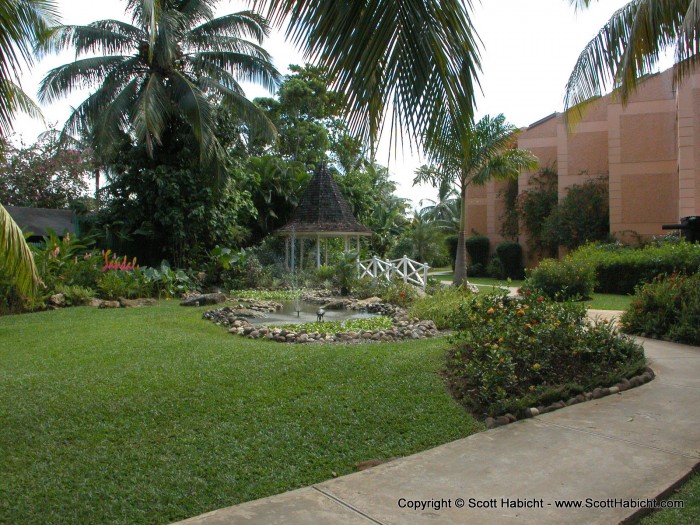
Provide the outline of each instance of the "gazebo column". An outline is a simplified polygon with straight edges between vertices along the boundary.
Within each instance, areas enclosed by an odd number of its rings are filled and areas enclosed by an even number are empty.
[[[327,267],[328,263],[328,246],[329,240],[327,237],[325,240],[325,264]]]
[[[294,235],[291,239],[291,271],[295,271],[295,238]]]
[[[356,238],[357,248],[358,260],[360,256],[360,237],[359,234]]]
[[[320,242],[320,237],[321,236],[317,235],[316,244],[316,258],[317,268],[320,268],[321,264]]]
[[[344,251],[346,254],[349,250],[349,246],[348,237],[346,236],[344,236]]]
[[[290,265],[289,264],[289,237],[285,237],[285,269],[289,269]]]

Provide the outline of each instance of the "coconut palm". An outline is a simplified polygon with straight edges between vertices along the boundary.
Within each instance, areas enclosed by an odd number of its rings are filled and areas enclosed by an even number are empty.
[[[262,111],[246,98],[239,82],[244,80],[257,82],[274,91],[280,77],[267,52],[258,45],[270,31],[263,16],[247,11],[214,18],[213,9],[219,0],[128,0],[126,9],[132,20],[131,24],[115,20],[102,20],[83,26],[65,25],[54,28],[39,52],[46,53],[72,48],[78,58],[49,72],[40,85],[39,97],[42,102],[52,102],[76,89],[89,88],[95,91],[72,112],[64,128],[65,133],[77,135],[92,129],[96,143],[104,147],[116,144],[124,132],[130,134],[150,152],[164,141],[170,127],[177,118],[189,126],[198,145],[202,162],[222,161],[224,153],[215,135],[214,105],[221,104],[271,135],[275,130]]]
[[[567,109],[575,107],[580,110],[585,102],[603,93],[607,87],[615,87],[624,104],[645,74],[652,72],[663,52],[674,46],[677,63],[676,80],[680,80],[697,64],[700,48],[700,0],[632,0],[616,12],[580,54],[566,86],[565,104]],[[587,7],[593,0],[569,0],[578,8]],[[576,111],[573,116],[579,116],[581,111]]]
[[[58,17],[55,2],[48,0],[0,0],[0,135],[5,136],[11,131],[13,117],[18,112],[23,112],[33,116],[40,116],[40,110],[18,85],[22,67],[33,63],[33,48],[49,26],[57,23]],[[36,289],[39,279],[32,255],[20,229],[4,207],[0,203],[0,271],[11,277],[20,292],[29,295]]]
[[[416,137],[439,135],[457,122],[455,115],[473,115],[474,93],[480,68],[478,39],[469,17],[472,0],[360,0],[348,1],[326,0],[256,0],[255,5],[265,8],[271,21],[279,25],[287,23],[289,38],[303,49],[309,60],[327,68],[336,88],[348,95],[350,113],[349,124],[351,131],[366,138],[375,139],[381,128],[382,117],[391,105],[393,131],[413,130]]]
[[[500,114],[493,118],[488,115],[467,128],[452,129],[438,139],[445,142],[429,152],[434,163],[433,167],[422,167],[415,173],[414,184],[429,183],[436,187],[448,181],[457,187],[461,196],[460,226],[453,284],[457,286],[467,283],[465,238],[468,226],[466,208],[468,188],[473,185],[483,185],[492,180],[503,180],[517,178],[521,171],[533,169],[537,166],[537,159],[531,152],[515,148],[518,128],[506,122],[505,117]]]

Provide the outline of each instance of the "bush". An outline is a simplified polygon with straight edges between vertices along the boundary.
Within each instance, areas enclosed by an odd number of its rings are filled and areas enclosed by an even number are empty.
[[[456,259],[456,255],[458,246],[459,236],[454,234],[446,236],[444,240],[449,256],[452,268],[454,269]]]
[[[601,293],[632,294],[638,285],[652,281],[660,274],[670,275],[674,273],[691,274],[697,272],[700,267],[700,244],[693,244],[683,240],[650,244],[640,248],[626,246],[619,244],[591,244],[580,248],[567,257],[590,264],[595,270],[597,283],[595,291]]]
[[[406,307],[413,303],[418,297],[418,292],[415,286],[401,281],[393,281],[381,295],[381,299],[385,302],[402,307]]]
[[[154,291],[154,286],[152,280],[144,274],[145,273],[137,268],[133,270],[105,270],[97,281],[97,288],[99,292],[99,296],[105,299],[131,298],[148,297],[152,296]]]
[[[469,255],[472,265],[481,264],[484,268],[488,263],[490,248],[490,242],[488,237],[481,235],[476,235],[466,239],[465,243],[466,249]]]
[[[574,185],[569,188],[565,197],[547,221],[545,229],[552,238],[557,240],[559,244],[571,249],[576,248],[589,242],[602,241],[608,238],[610,234],[609,209],[609,189],[608,176],[589,180],[581,184]]]
[[[691,276],[677,275],[656,278],[652,283],[648,283],[638,287],[629,310],[623,315],[622,320],[625,331],[650,337],[654,337],[696,345],[700,344],[700,279],[700,275],[696,274]]]
[[[443,286],[431,296],[425,296],[416,300],[409,310],[409,316],[421,319],[434,321],[438,329],[445,329],[454,328],[452,325],[459,307],[472,293],[465,288],[459,288]]]
[[[606,386],[639,373],[646,365],[642,348],[629,337],[617,335],[612,325],[602,321],[592,321],[588,319],[583,305],[569,302],[559,303],[534,295],[518,300],[501,293],[468,297],[460,307],[454,322],[458,330],[447,358],[447,378],[453,394],[474,413],[483,416],[494,416],[510,412],[519,416],[528,406],[536,406],[554,397],[561,399],[601,385]]]
[[[501,263],[503,270],[503,274],[502,278],[521,279],[524,274],[524,270],[522,262],[522,248],[520,244],[516,242],[507,241],[498,245],[496,249],[496,254]]]
[[[65,298],[67,306],[79,306],[88,304],[95,295],[95,290],[77,285],[60,285],[56,287],[55,292],[63,294]]]
[[[476,263],[468,266],[467,271],[467,276],[478,277],[482,277],[488,275],[486,267],[480,263]]]
[[[567,258],[560,261],[549,259],[542,260],[536,268],[528,272],[527,278],[521,289],[532,292],[538,291],[550,298],[561,301],[574,298],[583,299],[589,299],[593,294],[595,283],[595,270],[591,265],[579,260]]]

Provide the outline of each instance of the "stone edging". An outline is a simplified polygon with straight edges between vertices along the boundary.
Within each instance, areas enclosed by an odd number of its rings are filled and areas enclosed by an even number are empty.
[[[562,400],[547,406],[532,407],[525,410],[523,419],[531,418],[541,414],[554,411],[569,406],[615,394],[619,394],[624,391],[637,387],[649,382],[655,378],[655,372],[648,366],[643,374],[628,379],[624,379],[612,386],[607,388],[599,387],[594,389],[590,392],[583,393],[571,398],[567,401]],[[485,421],[486,427],[490,429],[505,425],[514,422],[519,419],[512,414],[509,413],[495,418],[491,417],[487,417]]]
[[[229,333],[253,339],[264,339],[282,343],[308,344],[313,343],[338,343],[385,342],[424,339],[441,335],[439,331],[432,320],[420,320],[416,318],[395,317],[391,328],[371,331],[367,330],[362,330],[355,332],[342,332],[334,334],[321,332],[296,331],[272,326],[254,326],[246,318],[236,315],[235,310],[227,307],[222,309],[210,310],[204,313],[202,317],[219,325],[230,327]]]

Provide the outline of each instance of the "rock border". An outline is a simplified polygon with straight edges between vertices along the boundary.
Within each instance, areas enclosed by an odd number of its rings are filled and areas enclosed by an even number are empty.
[[[548,406],[531,407],[524,410],[524,417],[518,418],[510,413],[501,416],[493,417],[486,417],[485,422],[486,427],[490,429],[509,424],[523,419],[527,419],[573,405],[602,398],[609,395],[618,394],[630,389],[641,386],[651,381],[655,378],[655,373],[651,368],[647,367],[644,373],[633,377],[629,379],[624,379],[610,387],[598,387],[589,392],[578,395],[567,400],[561,400]]]
[[[283,343],[307,344],[320,343],[326,344],[337,343],[391,342],[395,341],[427,339],[441,334],[432,320],[421,320],[417,318],[408,318],[405,313],[394,310],[395,315],[392,319],[392,328],[377,330],[366,330],[333,333],[319,332],[310,332],[303,329],[298,331],[290,329],[272,326],[255,326],[246,318],[239,315],[236,310],[229,307],[219,309],[209,310],[202,315],[203,319],[209,320],[220,326],[230,327],[228,333],[252,339],[263,339]],[[382,310],[381,306],[373,304],[367,310]]]

